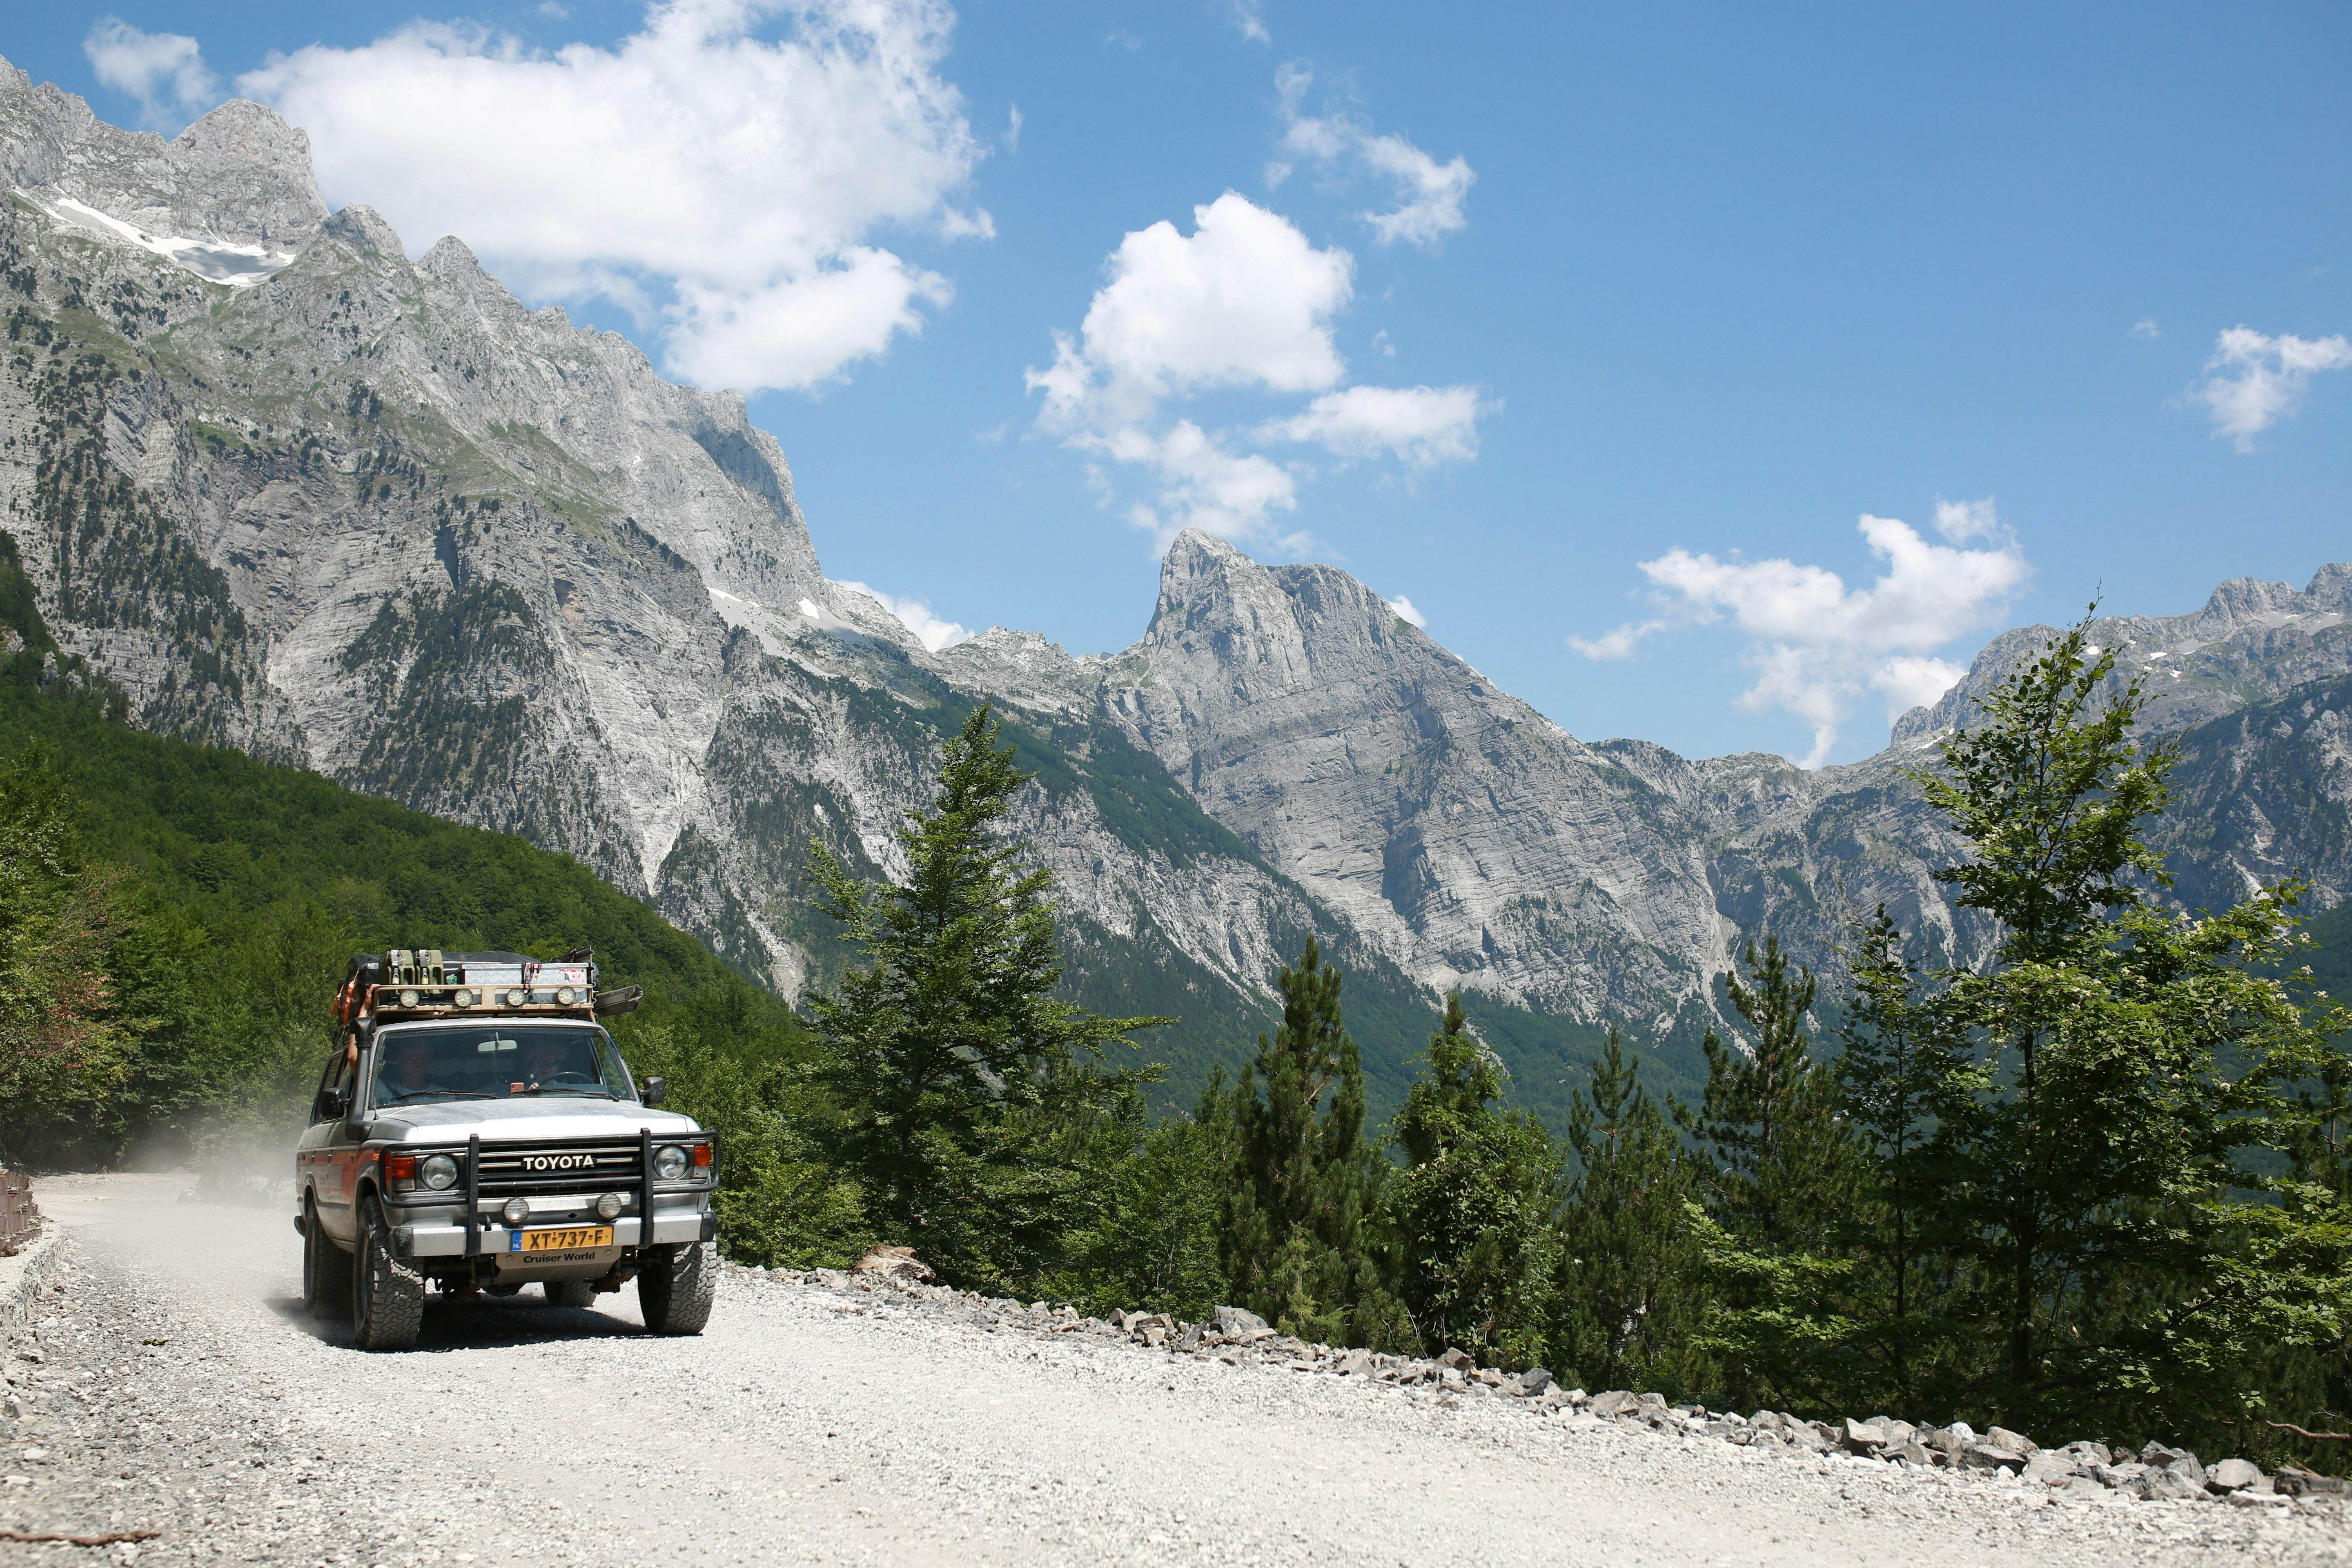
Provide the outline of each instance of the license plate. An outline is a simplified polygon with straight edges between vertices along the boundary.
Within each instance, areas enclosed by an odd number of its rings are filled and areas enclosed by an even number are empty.
[[[509,1254],[527,1254],[611,1247],[614,1244],[614,1227],[607,1226],[519,1230],[510,1233]]]

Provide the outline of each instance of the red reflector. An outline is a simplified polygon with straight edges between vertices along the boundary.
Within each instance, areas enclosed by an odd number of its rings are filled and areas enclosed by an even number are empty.
[[[414,1180],[416,1173],[417,1160],[414,1154],[394,1153],[387,1155],[384,1162],[385,1173],[390,1179],[397,1181]]]
[[[691,1157],[693,1165],[697,1168],[707,1168],[711,1164],[713,1154],[713,1147],[709,1142],[692,1144]]]

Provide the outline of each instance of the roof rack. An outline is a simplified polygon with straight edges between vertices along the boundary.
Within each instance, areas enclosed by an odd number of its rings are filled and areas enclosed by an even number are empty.
[[[541,961],[509,952],[446,952],[440,950],[399,950],[353,956],[336,1004],[338,1020],[349,1026],[365,1016],[380,1022],[422,1018],[477,1016],[488,1015],[589,1018],[631,1012],[642,998],[642,987],[633,986],[600,993],[592,951],[575,948],[562,961]]]

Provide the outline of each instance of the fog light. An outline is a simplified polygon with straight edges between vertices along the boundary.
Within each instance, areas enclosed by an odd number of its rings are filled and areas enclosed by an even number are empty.
[[[425,1187],[435,1191],[447,1191],[455,1186],[458,1176],[458,1167],[455,1159],[447,1154],[430,1154],[418,1163],[418,1173]]]
[[[659,1179],[665,1181],[677,1181],[685,1175],[688,1167],[688,1158],[684,1149],[675,1145],[666,1145],[656,1151],[654,1159],[654,1173]]]
[[[520,1226],[528,1220],[530,1211],[528,1202],[520,1197],[508,1199],[501,1210],[501,1215],[509,1226]]]
[[[608,1192],[598,1196],[595,1205],[595,1212],[600,1218],[610,1220],[616,1218],[622,1213],[625,1203],[620,1194]]]
[[[400,1005],[404,1007],[415,1007],[419,1003],[419,994],[414,990],[403,990],[400,994]]]
[[[520,990],[510,990],[506,994],[506,1004],[510,1006],[520,1006],[525,1005],[527,998],[527,994]]]
[[[575,1002],[575,992],[570,987],[559,987],[554,994],[557,1005],[570,1006]]]
[[[475,1004],[476,994],[471,989],[460,989],[455,993],[454,1003],[458,1007],[469,1007]]]

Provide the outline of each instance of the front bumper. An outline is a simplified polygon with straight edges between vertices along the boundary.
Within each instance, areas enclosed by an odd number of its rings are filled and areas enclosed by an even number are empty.
[[[568,1225],[611,1223],[614,1230],[614,1246],[624,1247],[715,1240],[715,1215],[692,1210],[655,1214],[651,1237],[645,1237],[640,1221],[632,1215],[612,1221],[575,1220],[558,1222]],[[467,1255],[465,1226],[457,1219],[413,1221],[393,1226],[393,1247],[401,1256],[413,1258],[462,1258]],[[478,1256],[488,1258],[508,1253],[513,1229],[497,1221],[486,1221],[477,1226]]]

